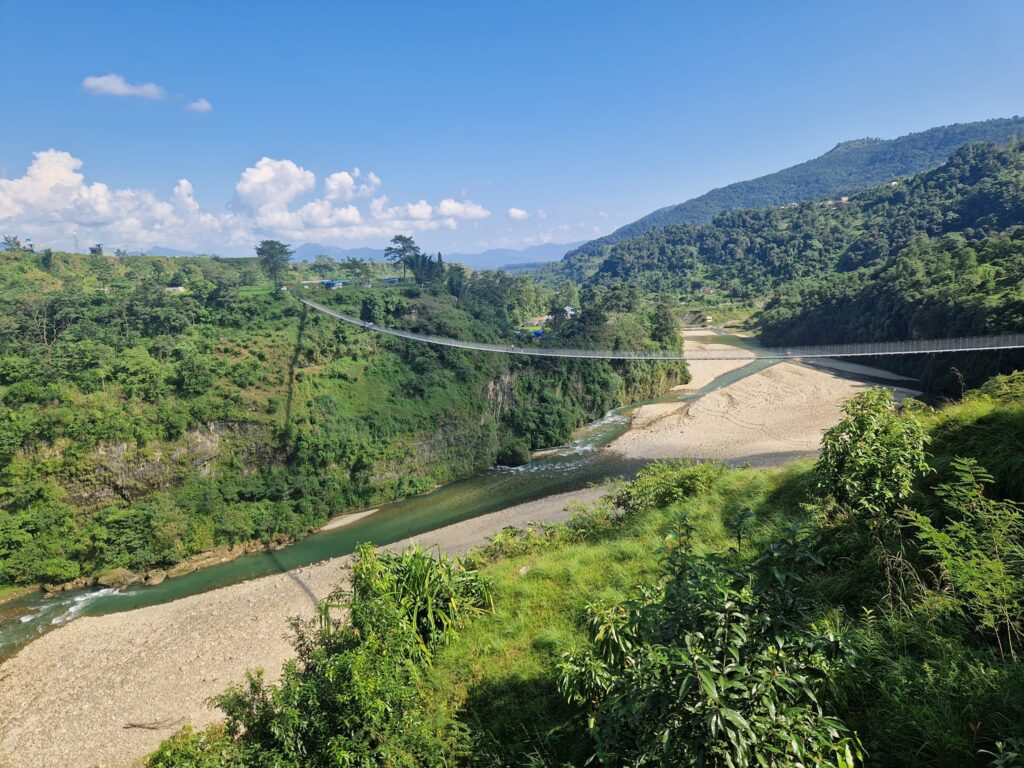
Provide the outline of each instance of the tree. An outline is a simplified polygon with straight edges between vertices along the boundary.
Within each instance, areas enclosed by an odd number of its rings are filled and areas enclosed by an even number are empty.
[[[103,244],[98,243],[89,247],[89,251],[90,255],[101,256],[103,255]]]
[[[23,249],[22,243],[17,235],[3,235],[3,243],[7,251],[19,251]]]
[[[672,300],[666,296],[662,296],[658,301],[651,315],[651,338],[663,346],[670,348],[677,348],[679,343],[678,322]]]
[[[418,257],[422,257],[422,251],[414,241],[412,237],[403,235],[395,235],[391,241],[391,245],[385,248],[384,257],[393,263],[401,263],[403,268],[403,281],[406,275],[406,270],[407,266],[413,263]]]
[[[194,347],[184,346],[175,351],[178,358],[175,365],[175,376],[177,387],[182,394],[189,397],[197,396],[205,393],[215,383],[215,376],[209,364],[207,357],[198,352]]]
[[[56,273],[59,269],[60,263],[58,258],[51,249],[47,248],[42,253],[40,260],[40,267],[44,270],[51,273]]]
[[[369,279],[372,275],[372,270],[369,264],[364,260],[353,257],[346,257],[345,261],[342,266],[343,270],[354,279]]]
[[[334,274],[338,264],[328,256],[320,254],[315,257],[312,267],[312,271],[320,277],[325,279],[330,277]]]
[[[255,249],[260,266],[276,287],[280,284],[282,274],[290,262],[293,252],[289,245],[273,240],[263,240]]]
[[[37,344],[46,350],[47,360],[51,357],[54,344],[61,335],[73,325],[79,313],[80,307],[76,306],[75,298],[63,295],[49,295],[41,294],[23,298],[18,305],[18,312],[23,330],[22,342],[26,349],[30,349]]]

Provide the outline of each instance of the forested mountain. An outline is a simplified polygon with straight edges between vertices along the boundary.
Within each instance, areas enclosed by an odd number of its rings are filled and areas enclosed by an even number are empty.
[[[824,155],[772,174],[718,188],[683,203],[662,208],[601,238],[586,243],[565,257],[578,276],[613,244],[674,224],[700,224],[709,222],[719,213],[736,209],[769,207],[814,200],[851,192],[931,168],[943,162],[959,148],[967,144],[981,142],[1002,144],[1024,135],[1024,118],[1014,117],[938,127],[890,140],[866,139],[842,142]]]
[[[645,290],[697,296],[722,295],[752,300],[775,294],[759,317],[765,343],[830,343],[972,335],[1024,330],[1024,143],[1003,147],[969,144],[936,169],[849,196],[845,201],[832,199],[773,208],[725,212],[706,225],[673,225],[614,245],[588,282],[612,287],[624,282]],[[940,370],[947,379],[952,366],[961,367],[973,383],[1024,362],[1018,353],[997,356],[974,356],[968,359],[931,356],[915,362],[915,374],[925,365],[925,383],[933,385]]]
[[[686,377],[684,364],[578,362],[549,365],[380,338],[306,310],[285,291],[277,291],[251,259],[110,257],[14,251],[0,257],[0,585],[87,579],[121,568],[137,573],[163,568],[221,544],[284,541],[315,528],[330,514],[414,494],[502,461],[521,461],[529,449],[565,442],[573,428],[622,402],[649,397]],[[509,340],[525,318],[567,303],[526,278],[491,272],[468,273],[416,252],[409,262],[415,284],[316,292],[320,300],[386,323],[442,334],[492,341]],[[632,311],[601,312],[584,302],[577,317],[558,320],[559,331],[578,344],[661,345],[675,342],[661,333],[657,307],[644,307],[634,295]],[[314,277],[342,265],[294,265],[283,277]]]
[[[868,266],[895,255],[920,236],[935,237],[957,232],[970,240],[1004,234],[1024,221],[1024,144],[1001,148],[990,145],[969,145],[936,169],[856,194],[844,201],[826,200],[773,208],[732,211],[720,215],[706,225],[676,225],[613,245],[590,282],[597,283],[631,282],[651,290],[695,291],[706,287],[748,297],[764,295],[781,285],[797,280]]]

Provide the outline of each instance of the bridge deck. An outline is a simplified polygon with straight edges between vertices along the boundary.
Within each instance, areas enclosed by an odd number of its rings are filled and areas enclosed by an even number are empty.
[[[326,307],[301,297],[300,302],[317,311],[367,330],[423,343],[477,351],[526,356],[621,360],[726,360],[752,359],[778,359],[878,356],[1017,349],[1024,348],[1024,334],[1008,334],[992,336],[809,346],[777,347],[772,348],[754,347],[736,352],[700,350],[676,352],[553,348],[530,345],[503,345],[464,341],[450,338],[416,333],[399,329],[377,326],[350,315]]]

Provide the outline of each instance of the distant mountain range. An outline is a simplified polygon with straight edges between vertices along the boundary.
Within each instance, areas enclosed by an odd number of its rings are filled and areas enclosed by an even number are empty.
[[[939,127],[889,140],[870,138],[843,142],[819,157],[768,175],[718,188],[683,203],[662,208],[605,236],[588,242],[566,256],[572,262],[588,261],[615,243],[673,224],[700,224],[710,222],[715,215],[728,210],[769,207],[815,200],[861,189],[936,167],[963,145],[980,142],[1004,144],[1015,138],[1024,138],[1024,118],[1015,116]]]
[[[537,264],[558,260],[568,251],[581,244],[580,242],[560,244],[553,243],[531,246],[518,250],[505,248],[488,250],[478,253],[443,253],[444,259],[449,262],[459,262],[476,269],[495,269],[507,266],[521,266],[527,264]],[[313,243],[306,243],[294,249],[294,261],[314,261],[317,255],[324,255],[336,260],[351,258],[380,260],[384,259],[384,249],[362,248],[343,248]]]
[[[506,266],[520,266],[549,262],[560,259],[566,252],[582,244],[580,241],[571,243],[550,243],[531,246],[520,250],[508,249],[492,249],[474,254],[463,254],[455,253],[444,256],[447,261],[460,262],[476,269],[493,269]]]
[[[186,257],[202,255],[196,252],[158,246],[140,251],[133,251],[129,252],[130,255],[143,254],[150,256],[175,257]]]

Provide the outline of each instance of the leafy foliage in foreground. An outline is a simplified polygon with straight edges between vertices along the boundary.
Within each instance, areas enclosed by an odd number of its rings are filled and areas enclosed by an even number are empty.
[[[589,606],[588,617],[591,633],[590,648],[566,655],[560,665],[561,687],[571,700],[587,706],[598,759],[605,765],[627,766],[660,765],[746,766],[758,764],[853,766],[861,754],[859,743],[841,721],[825,713],[818,699],[829,675],[845,662],[844,647],[819,631],[807,631],[799,625],[805,614],[785,595],[791,575],[776,568],[765,578],[757,579],[756,568],[737,568],[734,559],[715,555],[693,556],[688,531],[670,542],[660,588],[618,607]]]
[[[817,489],[838,506],[854,510],[854,514],[865,519],[872,530],[881,531],[889,522],[889,510],[910,496],[919,475],[929,469],[925,461],[925,448],[929,439],[918,421],[896,415],[893,394],[888,390],[879,388],[869,390],[843,404],[844,419],[825,433],[820,457],[815,467]]]
[[[297,657],[285,666],[280,684],[267,685],[260,670],[249,675],[247,686],[233,688],[217,699],[227,718],[224,732],[215,729],[199,735],[186,731],[169,740],[148,761],[149,768],[190,765],[302,767],[445,766],[460,754],[461,728],[441,712],[436,717],[424,702],[423,672],[432,649],[447,641],[471,614],[489,611],[490,597],[487,581],[444,558],[435,559],[422,549],[410,549],[400,555],[380,555],[366,545],[357,552],[350,596],[339,595],[322,605],[319,620],[309,624],[295,623]],[[348,619],[333,619],[331,609],[348,608]]]

